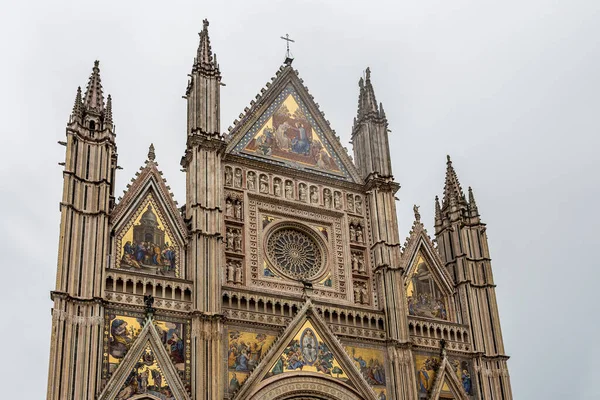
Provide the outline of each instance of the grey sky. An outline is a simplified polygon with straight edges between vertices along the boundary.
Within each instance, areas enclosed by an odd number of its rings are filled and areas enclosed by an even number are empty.
[[[4,284],[2,292],[3,398],[43,399],[45,395],[49,348],[51,303],[48,296],[55,280],[62,176],[63,147],[59,146],[78,86],[86,84],[95,59],[99,59],[105,94],[112,93],[119,154],[118,197],[145,159],[150,141],[156,145],[157,160],[180,204],[185,200],[185,180],[178,164],[185,147],[185,89],[203,18],[209,18],[212,49],[217,53],[226,87],[222,88],[222,131],[226,129],[281,65],[286,44],[278,37],[288,32],[293,39],[294,65],[345,144],[356,112],[359,76],[370,65],[377,99],[383,103],[390,123],[394,173],[402,186],[397,203],[402,240],[412,225],[412,205],[417,203],[432,234],[434,195],[442,193],[446,153],[451,155],[463,188],[472,186],[489,235],[499,306],[515,399],[600,399],[599,379],[598,263],[593,256],[600,221],[596,200],[600,194],[599,120],[600,94],[600,1],[359,1],[328,2],[314,1],[72,2],[56,1],[3,2],[0,18],[0,90],[2,182],[2,229]]]

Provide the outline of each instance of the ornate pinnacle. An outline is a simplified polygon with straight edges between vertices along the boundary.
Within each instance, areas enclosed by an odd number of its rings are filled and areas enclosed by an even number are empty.
[[[105,113],[105,119],[104,121],[105,125],[112,125],[113,121],[112,116],[112,98],[110,94],[109,94],[107,98]]]
[[[203,21],[203,30],[199,33],[200,41],[199,46],[197,52],[197,56],[194,63],[194,70],[214,71],[218,71],[218,68],[213,58],[208,31],[209,22],[206,18]]]
[[[436,221],[439,220],[441,221],[441,208],[438,195],[435,198],[435,217]]]
[[[104,109],[104,102],[103,91],[101,83],[99,66],[99,62],[97,59],[94,63],[92,74],[90,76],[83,101],[84,105],[86,111],[91,112],[101,113]]]
[[[385,114],[379,112],[377,103],[373,87],[371,83],[371,72],[369,66],[365,71],[365,76],[364,81],[362,77],[359,81],[359,89],[360,87],[359,98],[358,112],[357,114],[359,122],[361,119],[373,114],[376,116],[385,116]]]
[[[457,204],[460,202],[466,202],[464,199],[464,194],[461,187],[454,169],[449,155],[447,155],[447,166],[444,191],[443,208],[452,203]]]
[[[477,214],[478,214],[478,210],[477,206],[473,193],[472,189],[469,185],[468,189],[469,203],[469,207]]]
[[[148,160],[153,162],[154,161],[156,156],[155,155],[155,149],[153,143],[151,143],[149,147],[148,156],[147,155]]]
[[[72,112],[72,116],[80,118],[82,116],[83,106],[81,89],[80,85],[77,90],[76,97],[73,108]]]

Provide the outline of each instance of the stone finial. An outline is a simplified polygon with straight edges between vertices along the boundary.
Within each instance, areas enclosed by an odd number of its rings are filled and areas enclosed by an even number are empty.
[[[155,149],[153,143],[151,143],[149,147],[148,155],[147,157],[149,161],[154,161],[156,156],[155,153]]]
[[[415,217],[415,221],[416,223],[420,223],[421,216],[419,212],[419,207],[418,205],[414,205],[413,208],[414,215]]]
[[[105,113],[105,124],[110,126],[113,122],[112,111],[112,98],[110,94],[109,94],[107,98]]]
[[[444,195],[442,203],[442,206],[445,207],[452,203],[457,204],[464,200],[464,195],[456,173],[453,167],[451,159],[449,155],[447,155],[447,165],[444,190]]]
[[[82,115],[83,107],[82,94],[80,85],[77,89],[76,97],[73,108],[72,112],[72,116],[77,117],[81,117]]]
[[[94,112],[101,113],[104,109],[104,102],[103,91],[100,77],[99,62],[97,59],[94,63],[92,74],[90,76],[84,97],[83,102],[86,111],[90,112]]]

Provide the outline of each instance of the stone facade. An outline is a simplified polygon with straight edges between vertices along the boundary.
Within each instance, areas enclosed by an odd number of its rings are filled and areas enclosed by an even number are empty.
[[[465,197],[449,157],[442,203],[435,199],[435,240],[427,235],[415,205],[415,221],[404,245],[399,239],[395,195],[400,187],[392,175],[387,119],[382,104],[376,101],[369,68],[359,83],[359,106],[352,130],[353,159],[342,145],[288,59],[224,135],[220,126],[220,69],[212,50],[205,20],[185,95],[188,107],[187,144],[181,164],[186,176],[186,205],[178,208],[158,166],[153,145],[144,164],[118,202],[113,196],[117,157],[110,95],[105,103],[97,61],[83,96],[79,88],[67,128],[66,155],[56,290],[52,292],[54,306],[47,399],[379,399],[409,400],[428,399],[512,399],[486,234],[471,188]]]

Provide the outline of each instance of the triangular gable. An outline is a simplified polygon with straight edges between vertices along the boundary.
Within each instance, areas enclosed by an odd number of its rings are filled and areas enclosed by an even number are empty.
[[[124,268],[141,272],[162,274],[177,277],[183,277],[184,246],[187,235],[187,229],[181,215],[163,178],[152,156],[129,186],[122,199],[114,209],[111,215],[112,228],[115,238],[115,247],[116,253],[112,260],[111,268]],[[155,230],[138,228],[142,223],[143,217],[148,217],[154,225]]]
[[[352,161],[325,119],[295,71],[289,65],[278,71],[278,76],[256,103],[250,108],[232,130],[227,148],[227,152],[267,163],[288,167],[339,179],[361,183],[359,175]]]
[[[118,400],[135,399],[142,395],[163,400],[188,400],[189,396],[166,350],[163,345],[155,328],[152,318],[148,318],[138,338],[126,355],[100,395],[99,400]]]
[[[251,398],[263,385],[268,385],[270,381],[283,377],[287,374],[294,376],[301,374],[311,375],[333,380],[366,399],[376,399],[376,394],[359,372],[339,341],[331,332],[323,320],[313,311],[312,303],[309,299],[267,354],[233,398],[238,399]]]
[[[438,252],[434,247],[422,224],[417,219],[413,226],[402,255],[400,267],[404,272],[404,282],[406,291],[409,315],[448,320],[450,311],[453,310],[451,302],[447,300],[454,292],[453,281],[444,267]]]
[[[437,249],[435,248],[424,227],[419,221],[415,221],[409,237],[404,245],[400,264],[400,268],[404,271],[405,284],[407,284],[412,274],[418,266],[418,260],[419,256],[423,257],[441,289],[445,294],[449,295],[454,292],[453,281],[446,269]]]
[[[447,398],[448,397],[440,397],[442,393],[446,394],[447,393],[451,394],[453,399],[458,400],[468,400],[469,398],[465,393],[463,387],[446,356],[444,358],[436,374],[435,382],[432,388],[430,398],[431,400],[435,400]]]

